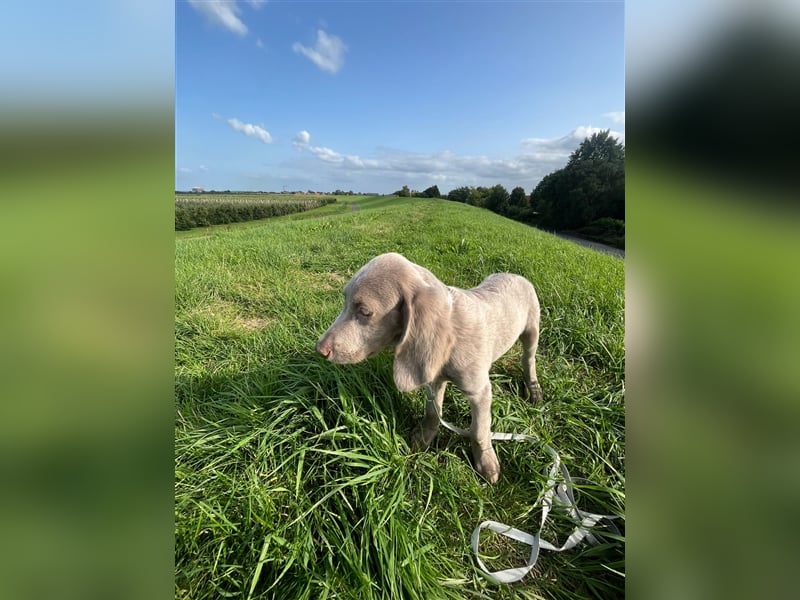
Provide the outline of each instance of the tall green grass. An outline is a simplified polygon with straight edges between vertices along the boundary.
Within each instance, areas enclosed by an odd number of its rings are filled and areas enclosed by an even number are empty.
[[[471,468],[469,443],[443,430],[431,450],[416,454],[408,448],[409,433],[423,413],[423,393],[399,394],[392,381],[392,357],[387,351],[359,365],[331,365],[314,354],[314,343],[341,310],[341,287],[362,264],[379,253],[395,250],[424,265],[448,284],[471,288],[493,271],[520,272],[536,285],[542,306],[542,332],[537,367],[546,402],[535,406],[524,401],[518,346],[493,367],[493,430],[534,434],[559,450],[572,475],[593,481],[578,485],[579,506],[592,512],[624,515],[623,263],[618,259],[588,250],[478,208],[437,200],[356,199],[349,207],[326,207],[259,226],[211,230],[203,237],[178,237],[176,244],[176,406],[175,478],[176,598],[612,598],[624,595],[624,542],[619,539],[558,554],[543,552],[533,573],[514,586],[494,586],[479,574],[468,541],[479,520],[491,518],[534,532],[539,519],[535,505],[545,488],[548,457],[536,444],[495,443],[503,471],[498,485],[487,485]],[[525,551],[487,533],[482,539],[483,559],[492,570],[525,563]],[[469,420],[469,402],[450,385],[443,417],[466,426]],[[544,536],[563,542],[573,525],[555,517]]]

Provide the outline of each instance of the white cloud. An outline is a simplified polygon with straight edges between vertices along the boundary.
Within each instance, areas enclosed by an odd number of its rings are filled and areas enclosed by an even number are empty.
[[[267,130],[260,126],[242,122],[235,118],[231,118],[226,121],[233,129],[251,137],[256,137],[266,144],[270,144],[272,140],[271,136]]]
[[[187,0],[194,9],[203,14],[213,22],[219,24],[240,36],[246,36],[248,29],[238,16],[240,11],[234,1],[216,0]]]
[[[310,144],[311,135],[305,130],[298,133],[293,140],[294,147],[313,156],[323,165],[336,170],[336,177],[348,177],[356,174],[377,176],[388,179],[406,180],[409,185],[417,181],[423,186],[428,181],[451,184],[455,187],[463,185],[491,185],[501,183],[510,189],[519,185],[525,188],[532,188],[546,175],[564,166],[572,153],[586,137],[604,130],[593,126],[579,126],[567,134],[557,138],[530,138],[522,141],[519,153],[509,158],[499,158],[480,155],[459,155],[447,150],[429,153],[413,153],[387,149],[383,150],[376,156],[367,158],[356,155],[345,154],[324,146],[314,146]],[[611,131],[611,135],[624,142],[624,133]]]
[[[255,9],[259,9],[260,8],[265,4],[267,3],[267,0],[247,0],[247,4],[248,4]]]
[[[261,38],[258,38],[256,42],[256,46],[260,48],[264,48],[264,44]]]
[[[317,35],[317,40],[315,46],[311,48],[304,46],[298,42],[295,42],[292,47],[294,51],[304,55],[317,65],[322,70],[334,74],[340,70],[344,63],[344,55],[347,49],[341,39],[333,35],[329,35],[322,30],[318,30]]]
[[[308,150],[321,161],[331,164],[341,165],[347,168],[360,170],[366,168],[380,168],[380,163],[374,160],[364,159],[356,155],[345,155],[326,147],[314,146],[309,146]]]
[[[573,140],[576,142],[575,147],[576,147],[588,137],[600,132],[608,130],[611,137],[615,137],[619,141],[624,144],[625,138],[624,132],[616,131],[608,128],[588,126],[578,126],[572,133]]]
[[[306,150],[323,162],[335,164],[342,164],[348,167],[360,169],[367,167],[378,165],[377,161],[366,159],[362,159],[355,155],[345,155],[326,147],[318,146],[312,146],[309,144],[311,137],[310,132],[303,130],[296,134],[292,142],[294,147],[299,150]]]
[[[298,132],[293,140],[293,146],[298,149],[303,149],[308,146],[310,139],[310,132],[303,130]]]
[[[602,116],[609,118],[612,122],[617,123],[624,125],[625,123],[625,111],[611,111],[613,112],[606,113]]]
[[[176,167],[176,172],[182,175],[186,175],[194,173],[195,169],[187,167]],[[196,171],[204,173],[209,171],[207,165],[199,165],[196,170]]]
[[[509,159],[495,158],[484,156],[460,156],[448,151],[429,153],[410,153],[393,150],[384,151],[379,157],[367,158],[356,155],[345,154],[324,146],[313,146],[295,137],[295,147],[305,150],[324,163],[335,165],[355,170],[364,170],[413,175],[423,175],[436,178],[444,178],[457,175],[475,175],[488,178],[501,178],[523,176],[527,175],[538,161],[550,163],[541,176],[553,168],[558,168],[567,159],[569,152],[559,152],[554,156],[542,158],[523,155]]]
[[[526,148],[525,155],[540,160],[566,160],[573,151],[588,137],[607,129],[590,126],[578,126],[571,132],[559,138],[529,138],[522,141],[522,145]],[[616,137],[620,142],[624,144],[624,132],[609,130],[612,137]]]

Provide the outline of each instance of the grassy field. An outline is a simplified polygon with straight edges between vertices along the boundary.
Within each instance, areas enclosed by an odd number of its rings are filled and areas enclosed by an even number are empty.
[[[624,515],[624,439],[623,262],[474,207],[438,200],[340,197],[338,204],[262,223],[208,228],[176,236],[176,396],[175,491],[176,598],[219,598],[614,598],[624,596],[624,541],[581,547],[562,553],[542,552],[534,572],[512,587],[491,585],[478,572],[468,538],[480,520],[494,519],[534,533],[539,525],[535,505],[544,490],[549,457],[534,444],[494,443],[503,469],[498,485],[488,485],[471,470],[469,443],[443,430],[429,452],[412,453],[408,436],[423,412],[423,393],[399,394],[392,381],[392,357],[387,351],[359,365],[333,366],[314,354],[314,343],[340,311],[342,285],[365,261],[382,252],[397,251],[427,267],[448,284],[470,288],[496,270],[522,273],[536,285],[542,306],[542,333],[537,364],[546,402],[536,406],[523,401],[519,346],[514,348],[493,367],[493,430],[534,434],[559,450],[572,475],[595,483],[578,485],[578,506],[591,512]],[[484,533],[483,559],[492,570],[524,564],[527,553],[501,538]],[[462,426],[469,423],[469,405],[450,385],[443,417]],[[557,516],[549,522],[544,538],[562,543],[573,525]]]

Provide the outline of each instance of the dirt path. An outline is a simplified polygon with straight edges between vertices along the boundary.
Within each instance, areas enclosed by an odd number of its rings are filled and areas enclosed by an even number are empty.
[[[625,250],[617,248],[599,243],[586,240],[572,236],[561,234],[555,234],[564,239],[568,240],[580,245],[588,247],[598,251],[604,252],[625,259]]]

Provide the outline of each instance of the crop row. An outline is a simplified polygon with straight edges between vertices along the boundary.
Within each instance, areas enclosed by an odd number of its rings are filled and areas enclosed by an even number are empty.
[[[223,192],[210,192],[198,193],[176,192],[175,197],[175,202],[204,202],[209,203],[218,202],[227,203],[231,202],[236,203],[249,203],[253,202],[257,203],[270,202],[291,202],[314,199],[319,199],[327,196],[307,194],[288,194],[261,192],[235,192],[231,193]]]
[[[285,215],[312,209],[336,202],[336,197],[326,196],[303,198],[259,197],[255,195],[228,198],[216,197],[199,199],[180,197],[175,198],[175,230],[187,230],[191,228],[255,220]]]

